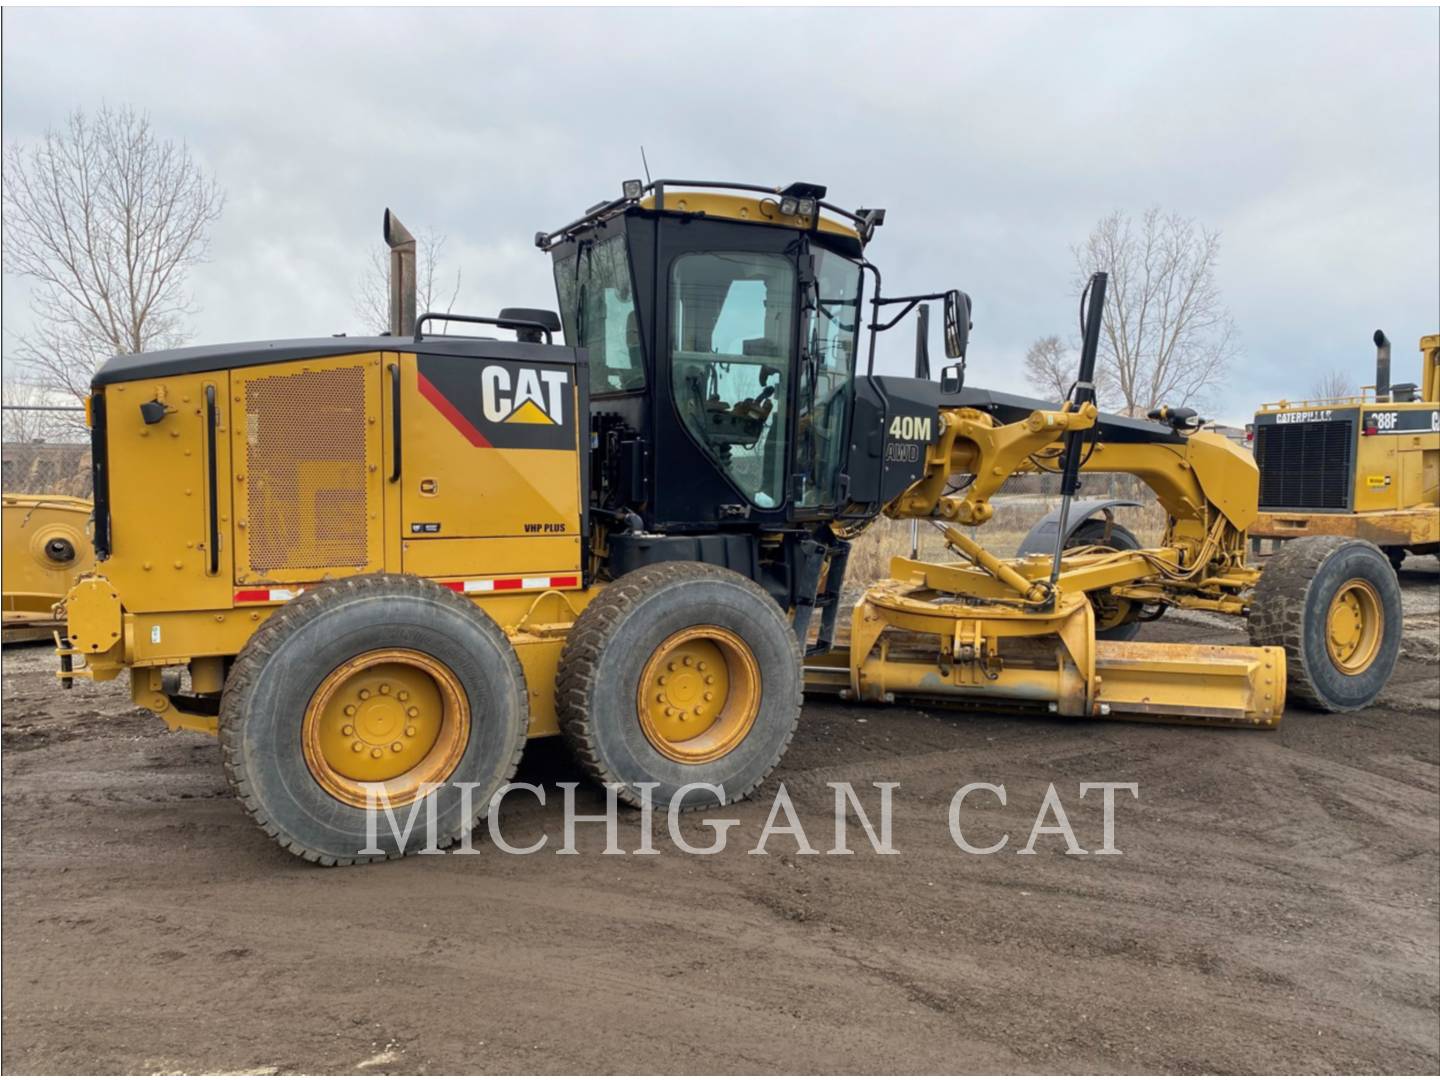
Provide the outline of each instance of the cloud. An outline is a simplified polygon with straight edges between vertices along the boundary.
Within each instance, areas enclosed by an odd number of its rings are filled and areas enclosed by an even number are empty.
[[[1440,19],[1435,10],[1341,10],[419,9],[6,9],[4,16],[4,136],[28,139],[74,108],[123,101],[148,110],[157,129],[184,139],[230,191],[208,263],[193,274],[197,341],[236,340],[356,330],[350,295],[388,204],[409,224],[449,234],[448,256],[465,271],[460,307],[488,313],[505,304],[553,305],[548,261],[529,245],[535,230],[558,225],[639,173],[642,142],[656,174],[827,183],[836,201],[891,210],[871,253],[895,291],[962,286],[976,298],[972,380],[1016,391],[1025,345],[1046,333],[1069,333],[1075,319],[1070,249],[1105,212],[1157,203],[1224,231],[1220,280],[1243,337],[1246,361],[1213,395],[1220,415],[1241,420],[1262,400],[1305,392],[1317,372],[1344,366],[1368,382],[1371,330],[1382,325],[1397,343],[1397,378],[1406,378],[1406,344],[1439,327],[1440,97],[1435,80]],[[26,322],[24,286],[6,278],[3,315],[12,327]],[[905,333],[883,349],[886,365],[902,370],[911,341]]]

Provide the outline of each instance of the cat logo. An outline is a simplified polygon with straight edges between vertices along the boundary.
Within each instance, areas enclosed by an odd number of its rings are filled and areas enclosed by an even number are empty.
[[[568,380],[568,372],[562,369],[542,369],[491,364],[483,368],[480,375],[484,416],[493,423],[507,423],[564,425],[564,401]]]
[[[473,359],[447,356],[421,356],[417,358],[417,390],[474,446],[480,448],[523,449],[575,449],[573,368],[567,365],[522,363],[498,360],[477,365]]]

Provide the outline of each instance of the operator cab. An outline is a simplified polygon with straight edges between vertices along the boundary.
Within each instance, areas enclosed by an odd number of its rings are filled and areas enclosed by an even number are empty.
[[[922,475],[943,394],[959,387],[959,368],[948,369],[945,385],[931,381],[921,335],[914,378],[873,377],[875,337],[926,300],[945,299],[945,353],[961,358],[969,328],[969,301],[959,291],[893,298],[879,297],[880,274],[863,256],[884,210],[848,211],[825,201],[826,188],[801,182],[781,188],[701,181],[625,181],[621,198],[597,204],[576,222],[536,237],[537,246],[551,253],[565,340],[588,355],[591,450],[589,486],[594,569],[612,578],[647,564],[683,559],[727,567],[760,583],[793,618],[801,641],[816,609],[823,618],[815,650],[828,648],[845,572],[848,528],[867,522]],[[862,302],[870,304],[868,359],[859,371]],[[887,304],[901,308],[887,323],[879,320]],[[871,296],[863,296],[866,273],[873,277]]]
[[[575,223],[536,239],[551,254],[566,341],[588,350],[591,406],[596,443],[612,443],[596,460],[606,510],[637,512],[649,527],[667,531],[714,528],[717,521],[788,522],[834,517],[846,501],[845,464],[860,319],[863,248],[883,212],[846,212],[823,202],[825,188],[801,183],[783,189],[662,180],[647,186],[631,181],[622,198],[596,207]]]

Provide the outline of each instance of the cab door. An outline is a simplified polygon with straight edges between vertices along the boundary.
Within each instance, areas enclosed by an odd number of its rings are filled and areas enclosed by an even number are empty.
[[[845,474],[854,388],[854,377],[860,315],[861,268],[857,263],[822,249],[816,249],[803,261],[801,319],[796,394],[797,404],[792,481],[792,518],[799,519],[829,515],[847,496]]]

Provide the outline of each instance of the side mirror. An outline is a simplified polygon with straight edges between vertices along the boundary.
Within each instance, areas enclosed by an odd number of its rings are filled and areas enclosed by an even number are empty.
[[[958,394],[963,390],[965,378],[965,364],[963,360],[945,367],[941,370],[941,391],[943,395],[953,395]]]
[[[967,294],[958,290],[950,290],[945,294],[944,309],[944,329],[946,356],[951,359],[960,359],[964,357],[967,349],[969,332],[972,326],[971,315],[971,300]]]

